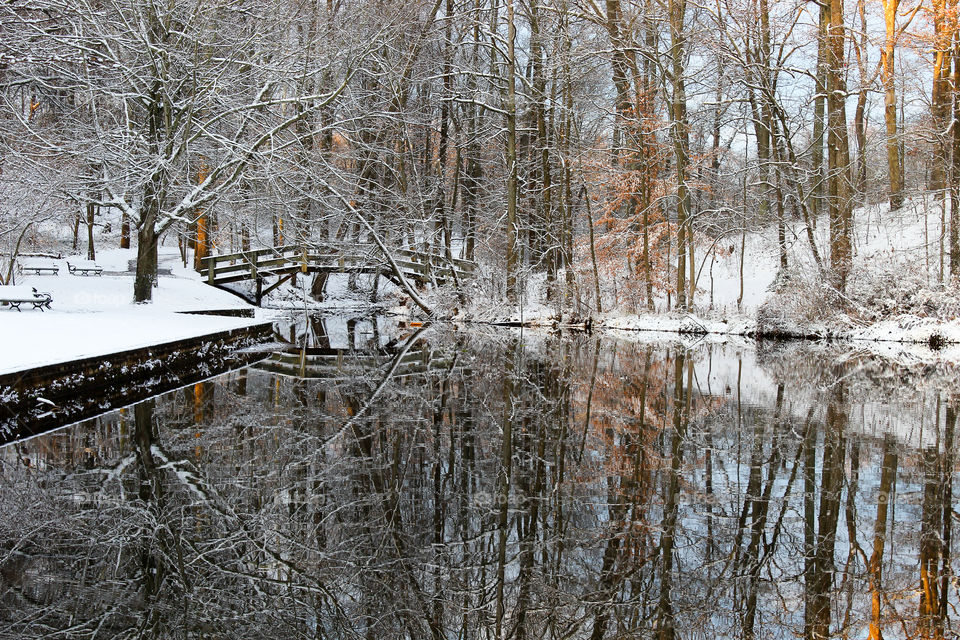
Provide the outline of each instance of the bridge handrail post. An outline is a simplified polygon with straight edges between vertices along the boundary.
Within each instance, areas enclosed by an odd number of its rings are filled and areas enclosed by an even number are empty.
[[[207,278],[208,284],[214,284],[215,266],[216,260],[214,256],[209,256],[206,258],[208,271]]]

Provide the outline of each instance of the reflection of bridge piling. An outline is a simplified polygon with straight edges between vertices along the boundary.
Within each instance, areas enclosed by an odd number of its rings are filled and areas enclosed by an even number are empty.
[[[399,286],[401,277],[422,286],[431,285],[440,286],[450,283],[458,283],[472,274],[474,263],[437,254],[398,248],[392,252],[393,260],[400,273],[396,271],[374,245],[357,244],[353,245],[333,245],[309,247],[290,245],[207,257],[199,271],[205,282],[246,298],[259,306],[263,297],[290,280],[297,274],[323,274],[338,273],[382,275]],[[242,281],[255,282],[255,289],[252,298],[223,286]]]

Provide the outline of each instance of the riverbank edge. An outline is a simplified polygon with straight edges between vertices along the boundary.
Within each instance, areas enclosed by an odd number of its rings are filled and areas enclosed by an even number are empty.
[[[47,384],[55,380],[69,376],[83,375],[90,376],[102,375],[113,370],[119,370],[152,359],[159,359],[180,350],[196,348],[208,343],[221,340],[234,343],[244,338],[257,339],[249,344],[268,341],[273,335],[273,321],[264,321],[242,327],[201,334],[175,340],[137,347],[121,351],[76,359],[0,374],[0,390],[5,388],[22,389]],[[238,345],[239,349],[248,345]]]
[[[122,351],[37,367],[0,376],[0,445],[34,435],[102,413],[106,409],[122,406],[230,370],[248,365],[263,356],[248,350],[253,346],[274,340],[274,330],[271,321],[241,327],[203,334]]]
[[[506,327],[527,327],[531,328],[663,333],[691,336],[724,336],[746,338],[754,340],[797,340],[881,343],[907,345],[922,345],[936,351],[950,345],[960,345],[960,319],[946,321],[909,315],[900,315],[869,324],[859,324],[851,321],[846,325],[796,323],[787,326],[765,327],[749,316],[736,316],[722,320],[706,318],[690,313],[670,313],[614,316],[604,314],[583,318],[566,318],[553,315],[540,315],[518,314],[513,316],[456,318],[452,320]]]

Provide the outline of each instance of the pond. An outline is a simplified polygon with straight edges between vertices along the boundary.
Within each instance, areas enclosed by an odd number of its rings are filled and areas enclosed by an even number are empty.
[[[443,327],[411,328],[383,318],[373,322],[301,321],[284,332],[302,348],[108,414],[0,449],[0,637],[313,638],[638,638],[953,637],[958,599],[953,549],[957,369],[948,364],[913,366],[832,345],[685,342],[651,334],[616,337]]]

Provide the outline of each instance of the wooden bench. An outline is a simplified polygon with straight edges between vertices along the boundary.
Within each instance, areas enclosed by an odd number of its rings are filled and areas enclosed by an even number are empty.
[[[20,274],[29,274],[42,275],[47,274],[58,275],[59,271],[59,266],[52,264],[33,264],[29,263],[27,264],[19,263],[18,268]]]
[[[101,276],[103,272],[103,268],[100,266],[93,263],[83,263],[73,264],[68,261],[67,264],[69,272],[73,275],[78,275],[87,276],[91,275],[96,276]]]
[[[172,275],[172,267],[157,267],[157,276],[168,276]],[[128,272],[132,273],[136,273],[137,267],[137,260],[128,260]]]
[[[0,304],[7,304],[14,310],[21,311],[20,306],[23,304],[32,304],[34,309],[51,309],[52,297],[50,293],[38,292],[35,288],[23,285],[6,285],[0,287]]]

